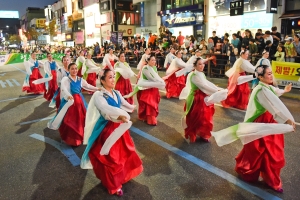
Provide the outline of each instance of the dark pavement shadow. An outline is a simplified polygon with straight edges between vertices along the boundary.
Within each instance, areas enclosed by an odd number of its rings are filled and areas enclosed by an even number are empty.
[[[50,200],[54,199],[61,200],[78,200],[81,198],[82,190],[84,183],[86,177],[87,171],[82,169],[78,166],[74,167],[68,159],[56,148],[49,144],[45,143],[45,151],[41,154],[39,162],[37,163],[32,179],[32,184],[37,188],[34,192],[31,197],[32,200]],[[50,138],[56,138],[56,141],[60,141],[59,134],[56,134],[51,130],[45,127],[44,132],[44,136]],[[77,154],[80,158],[82,156]],[[38,151],[37,154],[40,154]]]
[[[38,119],[49,117],[49,115],[56,113],[56,110],[54,109],[49,108],[48,110],[47,106],[49,105],[49,102],[47,100],[40,105],[34,108],[33,112],[30,114],[25,118],[15,124],[16,126],[20,126],[20,128],[14,133],[19,134],[20,134],[26,131],[27,130],[31,127],[32,123],[23,125],[20,125],[21,122],[26,122]],[[45,109],[46,107],[47,109]],[[49,120],[50,122],[50,119]]]
[[[28,98],[16,99],[16,100],[11,102],[5,106],[0,110],[0,114],[3,113],[4,113],[10,110],[11,109],[15,108],[15,107],[28,102],[31,101],[37,100],[37,98],[41,95],[29,95],[33,97]],[[21,96],[21,95],[18,97],[23,97],[25,96]]]
[[[148,187],[141,184],[133,180],[131,180],[123,185],[123,190],[124,194],[121,198],[115,195],[110,195],[107,191],[107,189],[102,186],[101,183],[99,184],[88,192],[83,199],[84,200],[97,200],[101,199],[110,200],[116,200],[120,199],[129,200],[136,200],[140,199],[147,200],[151,200],[153,199]]]

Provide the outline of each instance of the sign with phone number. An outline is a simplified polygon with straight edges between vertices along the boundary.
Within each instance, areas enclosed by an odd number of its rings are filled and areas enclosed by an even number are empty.
[[[272,70],[275,77],[278,83],[278,85],[282,85],[284,86],[289,84],[292,83],[292,86],[296,88],[300,88],[300,81],[299,83],[300,77],[300,64],[298,63],[285,62],[281,62],[273,61],[272,64]]]

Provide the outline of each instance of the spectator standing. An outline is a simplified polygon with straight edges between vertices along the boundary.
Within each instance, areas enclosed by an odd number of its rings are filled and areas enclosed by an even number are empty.
[[[265,42],[266,44],[266,41],[270,40],[273,45],[273,37],[271,36],[271,32],[270,31],[266,31],[264,35],[263,36]]]
[[[180,47],[183,47],[184,43],[184,41],[185,37],[181,35],[181,31],[179,31],[179,36],[177,38],[178,43]]]
[[[249,42],[252,38],[253,40],[253,37],[251,31],[248,29],[246,29],[245,32],[245,36],[242,41],[242,45],[243,45],[247,48],[245,49],[249,49]]]
[[[286,62],[285,61],[285,52],[283,52],[283,50],[281,46],[278,46],[277,48],[277,52],[275,53],[276,61]]]
[[[213,34],[212,39],[214,43],[214,47],[215,47],[217,43],[219,38],[216,36],[216,31],[213,31],[212,34],[212,36]]]
[[[226,54],[227,55],[229,50],[229,46],[230,46],[228,38],[224,38],[223,42],[225,43],[223,44],[221,53],[224,54]]]
[[[285,39],[286,42],[284,46],[285,48],[286,58],[286,62],[295,62],[294,56],[295,54],[295,50],[294,46],[292,42],[292,38],[290,37],[289,37]]]
[[[260,55],[263,51],[265,47],[264,37],[263,39],[262,34],[262,33],[257,32],[255,36],[255,42],[257,46],[258,50],[258,52]]]
[[[187,50],[188,52],[190,45],[191,41],[190,40],[188,34],[185,38],[184,42],[185,46],[185,47]]]
[[[237,38],[239,36],[235,33],[233,33],[232,36],[233,40],[232,38],[231,43],[234,47],[234,48],[238,48],[239,49],[241,45],[241,41]]]
[[[295,62],[300,63],[300,44],[299,40],[300,34],[295,34],[294,37],[294,41],[293,43],[295,51],[295,55],[298,57],[295,58]]]

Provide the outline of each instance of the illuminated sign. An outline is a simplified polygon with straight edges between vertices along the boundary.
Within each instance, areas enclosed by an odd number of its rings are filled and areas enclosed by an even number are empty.
[[[36,28],[44,28],[45,26],[46,19],[42,19],[44,18],[40,19],[36,19]]]
[[[8,11],[0,10],[0,18],[17,18],[18,20],[19,16],[19,12],[17,11]]]

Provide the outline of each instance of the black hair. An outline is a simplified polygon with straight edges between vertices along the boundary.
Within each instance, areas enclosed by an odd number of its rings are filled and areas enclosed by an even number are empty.
[[[68,70],[70,70],[71,66],[76,65],[77,67],[76,63],[73,62],[68,65]]]
[[[254,43],[255,41],[256,40],[252,38],[252,39],[249,40]]]
[[[121,54],[124,54],[125,56],[125,52],[121,51],[120,52],[118,55],[118,58],[120,58]]]
[[[180,51],[181,53],[181,50],[177,50],[176,52],[175,50],[175,55],[177,55]]]
[[[47,53],[46,55],[48,58],[48,55],[53,55],[51,53]]]
[[[105,81],[106,74],[111,71],[113,70],[110,69],[102,69],[102,73],[103,71],[102,75],[99,75],[100,79],[100,84],[103,85],[101,81],[101,80]]]
[[[266,69],[270,67],[271,66],[265,65],[260,65],[256,67],[255,72],[253,75],[253,77],[259,79],[260,81],[259,76],[264,76],[266,72]],[[261,70],[262,69],[264,70]]]
[[[195,62],[194,61],[193,66],[196,67],[197,66],[197,62],[200,60],[202,60],[202,58],[197,58]]]
[[[154,55],[150,55],[147,59],[146,61],[149,62],[153,56],[155,59],[155,56]]]
[[[63,62],[64,58],[68,57],[66,56],[67,55],[63,56],[61,62]]]
[[[265,34],[270,35],[272,33],[270,31],[266,31]]]
[[[265,43],[266,45],[270,45],[272,42],[269,40],[268,39]]]

